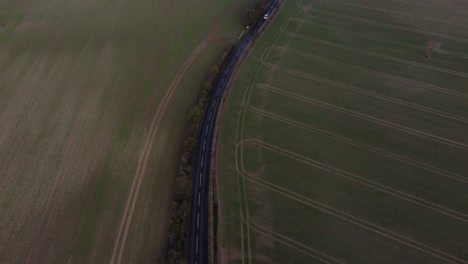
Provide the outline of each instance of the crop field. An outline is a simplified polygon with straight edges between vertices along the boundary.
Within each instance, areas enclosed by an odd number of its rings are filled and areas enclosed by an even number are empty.
[[[100,1],[24,0],[0,0],[0,263],[161,263],[165,253],[172,185],[178,164],[187,111],[194,102],[209,67],[217,62],[224,49],[240,34],[246,8],[251,5],[251,0],[233,1],[110,0]]]
[[[428,0],[424,1],[362,0],[286,0],[278,13],[257,42],[238,74],[226,103],[222,121],[218,151],[217,184],[219,199],[219,258],[221,263],[468,263],[468,1]]]

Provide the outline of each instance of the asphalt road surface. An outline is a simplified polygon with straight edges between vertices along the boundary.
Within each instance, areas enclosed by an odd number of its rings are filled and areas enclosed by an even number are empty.
[[[272,0],[269,6],[247,33],[243,35],[233,48],[227,57],[217,78],[214,83],[214,88],[207,105],[202,122],[199,139],[197,159],[194,167],[192,195],[191,216],[189,228],[188,251],[188,255],[187,260],[189,264],[205,264],[208,260],[208,206],[209,176],[210,170],[211,152],[215,122],[219,107],[222,95],[231,76],[245,49],[261,27],[270,18],[264,19],[264,15],[269,15],[279,4],[278,0]]]

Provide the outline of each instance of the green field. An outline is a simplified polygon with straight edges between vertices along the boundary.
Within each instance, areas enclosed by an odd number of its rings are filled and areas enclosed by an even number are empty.
[[[0,263],[161,263],[164,256],[167,237],[172,183],[177,170],[187,111],[194,102],[210,66],[217,63],[219,57],[226,48],[241,32],[246,8],[251,5],[251,0],[233,1],[109,0],[98,1],[26,0],[0,0]]]
[[[468,263],[468,2],[452,0],[398,1],[286,0],[280,11],[257,42],[240,71],[231,89],[223,117],[218,148],[218,192],[220,205],[219,260],[224,263]],[[424,56],[432,46],[429,59]]]

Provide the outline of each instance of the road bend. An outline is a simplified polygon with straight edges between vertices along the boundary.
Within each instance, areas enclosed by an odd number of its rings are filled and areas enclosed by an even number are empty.
[[[272,0],[267,8],[261,16],[250,29],[247,33],[243,34],[226,58],[216,79],[213,84],[213,91],[210,96],[204,114],[201,127],[199,132],[197,156],[193,171],[193,181],[192,194],[191,215],[189,224],[188,249],[188,255],[187,260],[189,264],[204,264],[208,262],[208,205],[209,179],[211,155],[215,122],[218,112],[222,96],[230,78],[243,53],[258,31],[269,18],[269,15],[279,6],[279,0]]]

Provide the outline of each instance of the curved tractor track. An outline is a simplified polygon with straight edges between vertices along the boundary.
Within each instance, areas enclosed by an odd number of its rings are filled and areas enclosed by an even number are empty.
[[[175,90],[188,69],[205,47],[210,43],[228,41],[232,39],[231,37],[218,37],[216,38],[207,38],[197,46],[186,60],[168,89],[164,95],[163,99],[152,120],[149,131],[139,158],[138,164],[128,196],[124,211],[115,243],[110,263],[121,263],[129,229],[142,182],[146,173],[147,164],[155,138],[157,134],[159,125],[162,118]]]

